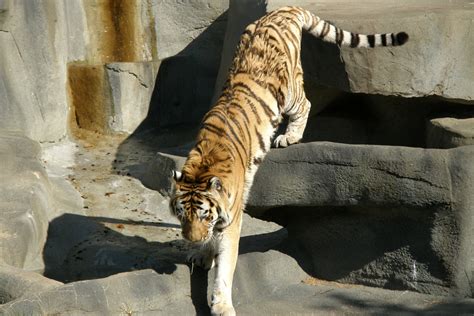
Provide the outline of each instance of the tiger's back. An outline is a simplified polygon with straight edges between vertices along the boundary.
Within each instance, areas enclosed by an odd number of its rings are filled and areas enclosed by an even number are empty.
[[[277,147],[284,147],[299,142],[303,135],[311,105],[304,92],[303,83],[303,71],[300,58],[301,37],[303,30],[325,41],[352,47],[396,46],[405,43],[409,37],[405,33],[364,35],[352,33],[338,28],[303,9],[294,7],[285,7],[270,13],[248,26],[242,35],[223,91],[215,105],[205,116],[194,147],[190,152],[181,173],[175,172],[176,182],[170,203],[172,212],[181,220],[184,238],[204,243],[203,251],[190,255],[190,261],[208,268],[216,262],[217,268],[211,305],[213,314],[234,314],[231,293],[233,274],[237,258],[242,214],[256,170],[271,146],[273,136],[285,114],[289,119],[285,133],[276,137],[272,143]]]

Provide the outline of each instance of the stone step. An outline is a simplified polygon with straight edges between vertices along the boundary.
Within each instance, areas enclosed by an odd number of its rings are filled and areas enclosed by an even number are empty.
[[[470,118],[465,118],[445,117],[441,118],[431,119],[427,124],[427,147],[432,148],[450,148],[470,145],[474,145],[474,117]]]
[[[355,145],[314,142],[270,151],[257,173],[248,202],[248,211],[254,215],[283,220],[288,227],[291,247],[305,249],[312,273],[322,278],[344,282],[368,284],[395,289],[408,289],[432,294],[472,296],[474,269],[474,182],[474,146],[465,146],[447,150],[383,146]]]
[[[148,115],[150,103],[160,62],[136,62],[128,63],[118,62],[120,63],[92,64],[74,63],[68,65],[68,80],[71,102],[72,126],[101,133],[132,133]]]
[[[234,305],[238,314],[245,315],[286,315],[290,314],[307,315],[466,315],[474,314],[474,300],[425,295],[406,291],[394,291],[358,286],[347,286],[332,282],[327,282],[304,276],[296,262],[290,258],[282,256],[275,250],[266,252],[240,255],[236,273],[234,291]],[[17,298],[0,305],[1,315],[36,314],[57,314],[80,315],[87,313],[98,315],[136,314],[141,315],[208,315],[208,284],[212,284],[212,271],[208,273],[196,268],[191,275],[189,266],[178,264],[172,274],[161,274],[149,269],[117,274],[106,278],[76,282],[62,285],[51,281],[43,282],[40,288],[36,282],[39,278],[35,277],[30,282],[32,290]],[[7,276],[7,280],[23,281],[32,277],[25,274],[21,276]],[[0,267],[0,285],[5,271]]]

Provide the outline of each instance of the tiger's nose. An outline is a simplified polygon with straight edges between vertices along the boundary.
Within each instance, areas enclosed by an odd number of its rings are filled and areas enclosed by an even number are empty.
[[[194,232],[184,232],[183,230],[182,234],[185,239],[192,242],[196,242],[201,241],[201,235]]]
[[[193,225],[185,224],[182,230],[182,234],[185,239],[192,242],[198,242],[203,240],[205,234],[197,227],[192,227]]]

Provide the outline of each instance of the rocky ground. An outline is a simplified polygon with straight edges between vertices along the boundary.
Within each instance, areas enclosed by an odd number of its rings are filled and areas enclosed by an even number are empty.
[[[63,188],[69,184],[70,195],[60,197],[69,201],[58,202],[60,213],[50,222],[43,254],[45,276],[6,266],[0,269],[0,293],[4,304],[0,306],[0,312],[7,315],[28,314],[148,314],[208,314],[208,279],[213,275],[198,268],[194,269],[184,262],[189,246],[182,241],[176,220],[169,215],[166,197],[144,186],[139,179],[146,177],[160,146],[160,138],[146,132],[127,140],[122,136],[99,136],[91,132],[80,141],[63,143],[45,147],[40,159],[53,188],[59,184]],[[274,223],[260,220],[246,215],[238,265],[235,277],[234,301],[239,314],[286,314],[290,313],[319,315],[336,314],[389,314],[404,315],[425,314],[442,315],[454,313],[460,315],[474,313],[474,301],[470,299],[458,299],[420,294],[408,291],[393,291],[326,281],[315,278],[307,273],[295,253],[299,250],[290,240],[287,229]]]

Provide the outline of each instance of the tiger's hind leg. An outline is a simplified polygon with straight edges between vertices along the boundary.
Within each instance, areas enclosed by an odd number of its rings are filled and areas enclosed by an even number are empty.
[[[304,95],[302,100],[290,107],[292,111],[286,113],[289,117],[289,121],[286,130],[285,134],[280,135],[275,138],[274,143],[274,147],[286,147],[293,144],[298,143],[302,139],[303,135],[307,122],[311,106],[309,99],[308,101]]]

